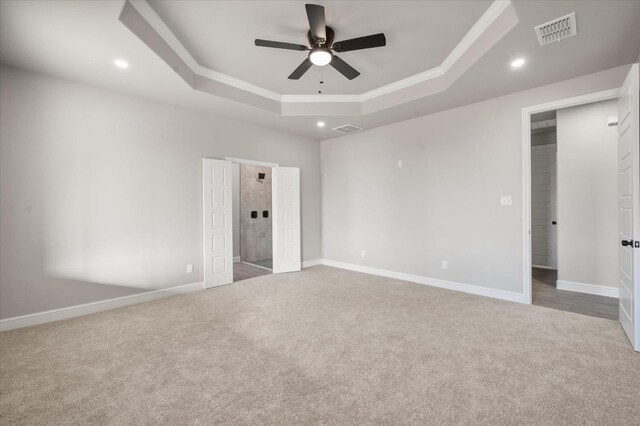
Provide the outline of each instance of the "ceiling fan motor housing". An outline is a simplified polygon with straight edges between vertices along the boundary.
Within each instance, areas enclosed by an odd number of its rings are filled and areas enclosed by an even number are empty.
[[[315,47],[320,47],[322,46],[330,48],[333,43],[335,35],[334,30],[330,27],[326,27],[326,40],[322,41],[322,39],[318,39],[313,36],[311,30],[309,30],[307,35],[309,42],[310,46]]]
[[[300,44],[258,39],[254,40],[256,46],[303,51],[310,51],[308,57],[289,75],[288,80],[299,80],[313,65],[324,66],[329,64],[346,78],[352,80],[361,74],[333,52],[339,53],[385,46],[386,39],[383,33],[376,34],[344,40],[334,43],[335,31],[326,25],[324,7],[316,4],[305,4],[306,11],[310,29],[307,34],[309,47]]]

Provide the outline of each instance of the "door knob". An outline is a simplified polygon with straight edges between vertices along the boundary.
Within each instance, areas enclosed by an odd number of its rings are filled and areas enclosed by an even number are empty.
[[[622,246],[633,246],[633,240],[622,240],[621,242]]]

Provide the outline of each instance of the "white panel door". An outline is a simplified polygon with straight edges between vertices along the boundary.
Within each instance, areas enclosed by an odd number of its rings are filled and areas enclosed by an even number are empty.
[[[300,191],[299,168],[287,167],[273,167],[272,172],[273,236],[273,273],[300,271],[301,267],[301,240],[300,217]]]
[[[535,146],[531,147],[531,208],[532,236],[532,266],[540,266],[557,269],[557,261],[556,188],[556,160],[557,144]]]
[[[232,204],[232,163],[228,161],[209,159],[203,159],[203,220],[204,280],[206,288],[233,283],[233,235]]]
[[[634,64],[621,90],[618,102],[619,124],[619,227],[621,244],[619,248],[620,256],[619,320],[624,330],[636,351],[640,351],[640,242],[640,176],[639,105],[639,71],[638,64]]]

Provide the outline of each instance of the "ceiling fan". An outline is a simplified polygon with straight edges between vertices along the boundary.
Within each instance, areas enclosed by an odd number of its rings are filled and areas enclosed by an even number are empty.
[[[309,51],[308,57],[298,66],[288,78],[294,80],[299,80],[312,65],[322,66],[330,65],[350,80],[360,76],[359,72],[332,52],[344,52],[386,46],[386,36],[382,33],[336,42],[334,44],[334,29],[325,25],[325,15],[323,6],[312,4],[305,4],[310,29],[307,35],[310,47],[304,45],[258,39],[254,40],[256,46],[303,51]]]

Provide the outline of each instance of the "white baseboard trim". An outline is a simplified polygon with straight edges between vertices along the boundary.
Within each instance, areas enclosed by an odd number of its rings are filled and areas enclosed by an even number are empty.
[[[475,285],[460,283],[410,274],[385,270],[371,267],[347,263],[325,259],[319,259],[319,263],[328,266],[360,272],[381,276],[447,289],[483,296],[525,304],[528,303],[523,293],[519,293],[489,288]]]
[[[556,288],[559,290],[572,291],[577,292],[597,295],[615,298],[619,298],[619,288],[584,283],[560,280],[556,280]]]
[[[312,259],[314,260],[303,261],[302,264],[302,268],[308,268],[314,266],[323,264],[323,259]]]
[[[236,256],[234,257],[233,258],[233,263],[239,263],[241,262],[241,258],[240,256]]]
[[[554,270],[558,269],[556,267],[552,267],[543,265],[532,265],[532,268],[545,269],[550,270]]]
[[[31,314],[10,318],[0,320],[0,331],[6,331],[80,316],[130,305],[153,300],[173,295],[186,293],[204,289],[204,281],[162,289],[116,298],[99,301]]]

